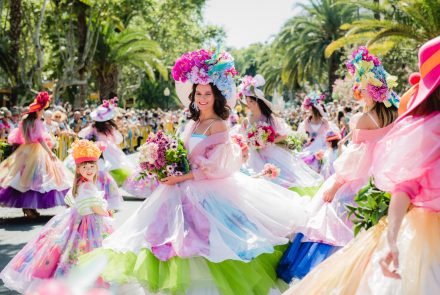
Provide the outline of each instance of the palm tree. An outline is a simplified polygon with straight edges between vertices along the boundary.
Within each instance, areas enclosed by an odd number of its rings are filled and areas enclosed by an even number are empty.
[[[366,44],[380,48],[383,54],[403,42],[412,43],[417,46],[422,44],[431,39],[440,35],[440,1],[436,0],[389,0],[380,5],[367,2],[358,2],[359,7],[370,11],[375,15],[380,14],[383,16],[383,20],[371,18],[371,15],[350,23],[344,24],[341,28],[345,30],[346,34],[342,37],[332,42],[326,49],[326,56],[330,56],[336,51],[347,45],[360,44]]]
[[[130,66],[144,71],[149,79],[155,80],[156,76],[156,72],[165,79],[168,79],[168,73],[160,59],[162,51],[159,45],[148,37],[143,31],[139,30],[127,29],[120,31],[112,25],[104,25],[98,41],[98,45],[95,56],[95,66],[101,99],[109,98],[109,96],[117,94],[120,69],[124,66]]]
[[[276,40],[278,49],[282,51],[283,58],[282,77],[284,84],[291,86],[307,81],[314,84],[327,80],[327,88],[331,93],[333,84],[337,77],[336,72],[341,61],[341,52],[335,52],[326,58],[324,54],[325,48],[332,42],[343,36],[344,32],[339,28],[343,24],[352,21],[356,15],[357,9],[354,5],[338,3],[336,0],[313,0],[307,5],[300,5],[306,14],[293,17],[284,25]]]

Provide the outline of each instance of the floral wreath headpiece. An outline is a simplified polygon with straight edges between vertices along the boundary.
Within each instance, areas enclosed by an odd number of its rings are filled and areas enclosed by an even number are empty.
[[[355,99],[360,99],[360,90],[365,89],[375,102],[383,103],[387,108],[392,106],[399,107],[399,98],[396,93],[392,90],[397,84],[397,78],[386,72],[379,59],[379,58],[369,53],[367,47],[363,46],[353,52],[349,60],[346,64],[348,70],[355,80],[355,84],[353,88]]]
[[[98,122],[102,122],[107,121],[113,119],[116,115],[116,110],[118,99],[119,98],[115,97],[109,100],[103,100],[103,102],[101,106],[100,106],[95,110],[90,113],[91,119]]]
[[[324,94],[320,94],[314,91],[313,91],[308,94],[307,95],[303,101],[302,105],[303,109],[307,110],[311,110],[312,106],[319,108],[321,104],[325,99],[325,95]]]

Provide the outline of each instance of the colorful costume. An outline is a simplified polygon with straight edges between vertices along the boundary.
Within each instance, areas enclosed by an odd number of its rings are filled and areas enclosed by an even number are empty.
[[[0,205],[7,207],[41,209],[64,205],[64,198],[73,181],[71,173],[63,166],[62,162],[57,159],[56,161],[51,160],[50,156],[42,146],[39,141],[50,141],[50,136],[44,132],[43,122],[37,119],[30,133],[29,143],[24,140],[22,122],[20,122],[19,127],[13,130],[9,136],[8,141],[11,143],[20,145],[17,150],[0,164]]]
[[[297,228],[299,233],[295,238],[289,249],[285,254],[277,270],[279,276],[289,283],[292,278],[302,278],[313,268],[333,253],[340,247],[345,246],[353,237],[353,225],[348,216],[346,205],[355,205],[354,198],[358,191],[368,183],[371,173],[373,154],[376,148],[376,144],[392,127],[392,123],[382,129],[372,115],[366,112],[371,121],[375,123],[377,129],[353,129],[352,141],[341,156],[334,162],[335,174],[327,179],[308,206],[310,216],[304,228]],[[378,60],[377,66],[369,67],[379,74],[383,85],[388,85],[383,93],[388,93],[381,102],[378,98],[377,104],[389,99],[396,102],[396,97],[390,89],[394,84],[383,82],[390,76],[383,69]],[[333,187],[336,181],[340,186],[331,202],[324,202],[324,193]],[[371,57],[367,52],[357,50],[353,54],[353,62],[357,63]],[[361,71],[369,77],[368,71]]]
[[[66,202],[70,207],[63,212],[53,217],[42,229],[38,236],[29,242],[8,264],[1,272],[0,276],[6,287],[21,293],[29,292],[38,287],[42,280],[63,277],[77,261],[79,256],[101,246],[103,238],[112,232],[108,218],[93,213],[92,207],[96,206],[106,210],[107,205],[103,197],[103,192],[97,190],[96,186],[90,182],[84,182],[79,184],[77,196],[73,197],[71,193],[66,194]]]

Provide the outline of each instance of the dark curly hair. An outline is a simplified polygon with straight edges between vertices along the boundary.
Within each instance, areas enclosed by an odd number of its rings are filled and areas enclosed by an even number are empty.
[[[226,120],[229,116],[231,108],[227,105],[227,101],[221,92],[213,83],[209,83],[213,92],[214,98],[214,110],[215,114],[224,120]],[[198,84],[193,84],[192,91],[189,96],[190,102],[189,108],[190,114],[189,119],[196,121],[200,118],[200,111],[192,106],[195,99],[195,95]]]
[[[110,135],[114,129],[117,130],[118,130],[117,126],[114,120],[112,119],[107,121],[101,122],[95,121],[93,122],[93,126],[99,133],[107,135]]]

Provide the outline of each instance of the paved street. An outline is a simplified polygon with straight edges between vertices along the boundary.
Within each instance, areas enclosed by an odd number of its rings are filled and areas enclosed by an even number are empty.
[[[35,220],[28,220],[24,218],[21,209],[0,208],[0,270],[3,269],[13,256],[33,237],[38,234],[39,230],[44,226],[51,217],[63,210],[60,206],[59,208],[44,210],[39,210],[41,216]],[[115,215],[115,227],[116,227],[126,220],[141,204],[142,200],[131,198],[126,198],[122,210]],[[0,294],[5,295],[18,294],[15,292],[10,291],[4,287],[2,281],[0,281]]]

